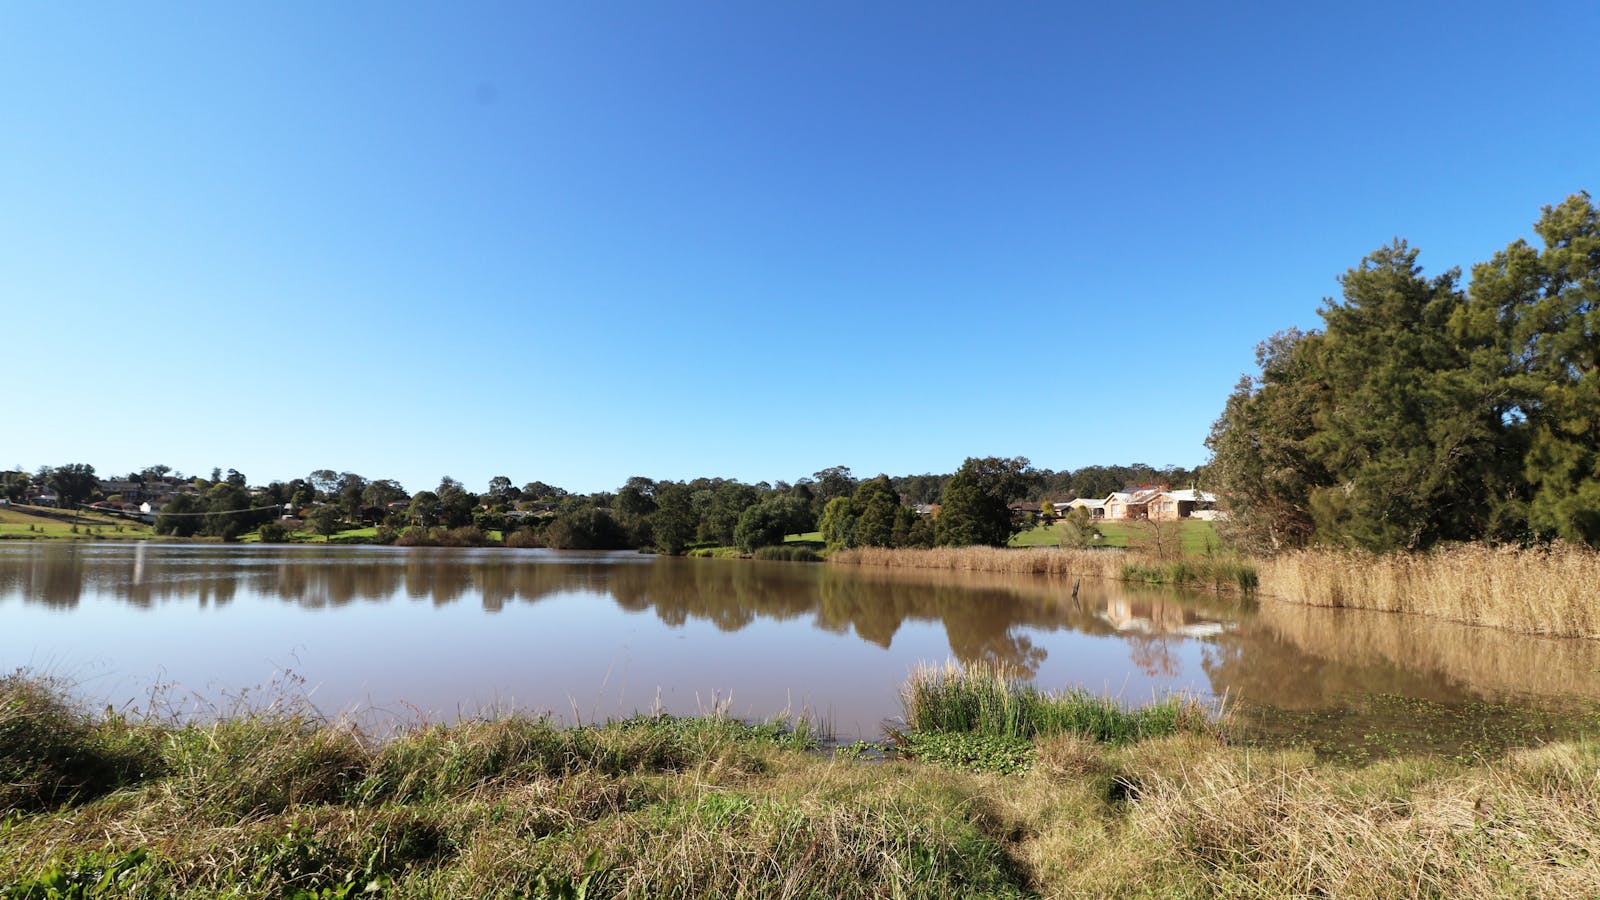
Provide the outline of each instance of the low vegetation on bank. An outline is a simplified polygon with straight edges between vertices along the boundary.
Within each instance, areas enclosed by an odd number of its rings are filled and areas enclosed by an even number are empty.
[[[1256,587],[1257,575],[1252,563],[1227,556],[1213,555],[1166,558],[1152,555],[1088,550],[1038,549],[1024,550],[988,547],[965,547],[922,549],[893,549],[868,547],[834,552],[828,561],[845,565],[938,569],[1076,578],[1088,577],[1228,591],[1249,591]]]
[[[210,723],[178,724],[83,713],[57,684],[20,674],[0,679],[0,896],[491,897],[846,897],[1579,895],[1600,881],[1600,743],[1557,743],[1477,765],[1408,757],[1357,768],[1318,763],[1308,752],[1231,748],[1207,715],[1185,718],[1185,706],[1126,711],[1094,698],[1029,695],[995,674],[928,670],[906,687],[912,755],[865,762],[859,752],[819,752],[807,729],[702,718],[644,717],[579,729],[520,714],[413,728],[381,742],[292,702]],[[1013,764],[993,741],[1003,737],[1025,753]]]

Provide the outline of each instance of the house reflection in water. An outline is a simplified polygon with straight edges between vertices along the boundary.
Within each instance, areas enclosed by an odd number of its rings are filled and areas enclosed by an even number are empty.
[[[1131,661],[1145,674],[1172,677],[1179,675],[1181,667],[1174,652],[1175,639],[1205,639],[1236,629],[1236,625],[1204,617],[1195,609],[1168,597],[1113,595],[1107,599],[1106,607],[1097,615],[1128,641]]]

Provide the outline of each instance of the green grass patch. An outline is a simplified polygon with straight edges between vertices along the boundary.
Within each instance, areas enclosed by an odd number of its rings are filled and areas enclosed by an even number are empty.
[[[58,683],[19,675],[0,683],[0,784],[0,897],[460,897],[950,897],[1025,897],[1026,877],[991,828],[967,815],[970,796],[945,790],[892,796],[874,790],[839,790],[808,719],[751,724],[715,717],[639,716],[598,726],[563,727],[547,719],[514,715],[411,728],[379,742],[290,701],[209,723],[142,722],[156,765],[132,777],[103,759],[112,739],[133,727],[113,717],[94,718],[73,706]]]
[[[1175,561],[1128,563],[1121,566],[1121,580],[1154,584],[1196,587],[1205,587],[1254,592],[1260,583],[1257,571],[1253,566],[1233,559],[1204,557],[1192,557]]]
[[[76,516],[69,510],[59,510],[41,507],[22,507],[14,506],[0,507],[0,539],[15,540],[91,540],[144,539],[154,536],[151,525],[135,520],[95,513],[82,513]]]
[[[1102,743],[1123,744],[1184,731],[1214,731],[1218,717],[1194,698],[1172,695],[1135,708],[1125,708],[1114,699],[1074,688],[1060,693],[1044,692],[996,667],[947,665],[941,668],[923,666],[914,671],[901,692],[906,724],[915,733],[965,733],[1025,741],[1042,736],[1072,734]]]
[[[902,755],[924,762],[962,771],[1009,775],[1027,771],[1033,767],[1037,756],[1034,741],[1020,738],[973,732],[912,732],[902,736],[896,748]]]
[[[1164,524],[1160,527],[1175,528],[1180,551],[1186,555],[1203,555],[1216,552],[1221,546],[1213,523],[1208,521],[1187,519]],[[1102,538],[1090,545],[1096,547],[1130,548],[1137,549],[1150,543],[1145,525],[1112,521],[1095,521],[1094,525],[1101,531]],[[1048,525],[1039,525],[1014,535],[1009,545],[1015,547],[1059,547],[1061,537],[1059,522]]]

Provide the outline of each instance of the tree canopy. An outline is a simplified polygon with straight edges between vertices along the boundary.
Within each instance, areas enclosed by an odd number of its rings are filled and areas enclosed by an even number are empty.
[[[1025,457],[1010,458],[967,458],[946,486],[940,511],[936,521],[936,540],[939,545],[968,545],[981,544],[1004,546],[1021,527],[1011,514],[1008,503],[1027,494],[1034,473]]]
[[[1253,550],[1293,547],[1315,542],[1369,549],[1423,549],[1443,541],[1512,540],[1557,537],[1600,544],[1600,238],[1596,209],[1586,193],[1544,210],[1535,228],[1546,244],[1542,252],[1519,240],[1474,269],[1471,286],[1462,290],[1457,269],[1426,279],[1417,263],[1418,251],[1400,240],[1380,248],[1341,277],[1342,298],[1323,303],[1321,331],[1278,333],[1257,348],[1260,375],[1240,381],[1211,432],[1208,478],[1227,497],[1234,537]]]

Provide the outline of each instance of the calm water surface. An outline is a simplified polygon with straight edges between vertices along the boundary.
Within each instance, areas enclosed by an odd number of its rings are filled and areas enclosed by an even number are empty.
[[[142,706],[157,683],[197,711],[223,708],[242,692],[286,682],[325,710],[440,720],[498,705],[551,712],[567,720],[593,721],[657,708],[689,714],[720,705],[754,719],[805,709],[822,716],[843,737],[874,737],[900,713],[897,689],[913,665],[950,660],[1002,662],[1053,688],[1077,684],[1137,701],[1173,689],[1227,697],[1271,732],[1291,737],[1338,732],[1346,740],[1381,745],[1436,729],[1463,729],[1488,741],[1536,739],[1587,728],[1600,693],[1600,644],[1504,634],[1404,617],[1146,590],[1085,579],[1076,601],[1069,582],[1030,578],[537,550],[129,544],[0,544],[0,664],[71,677],[95,703]]]

